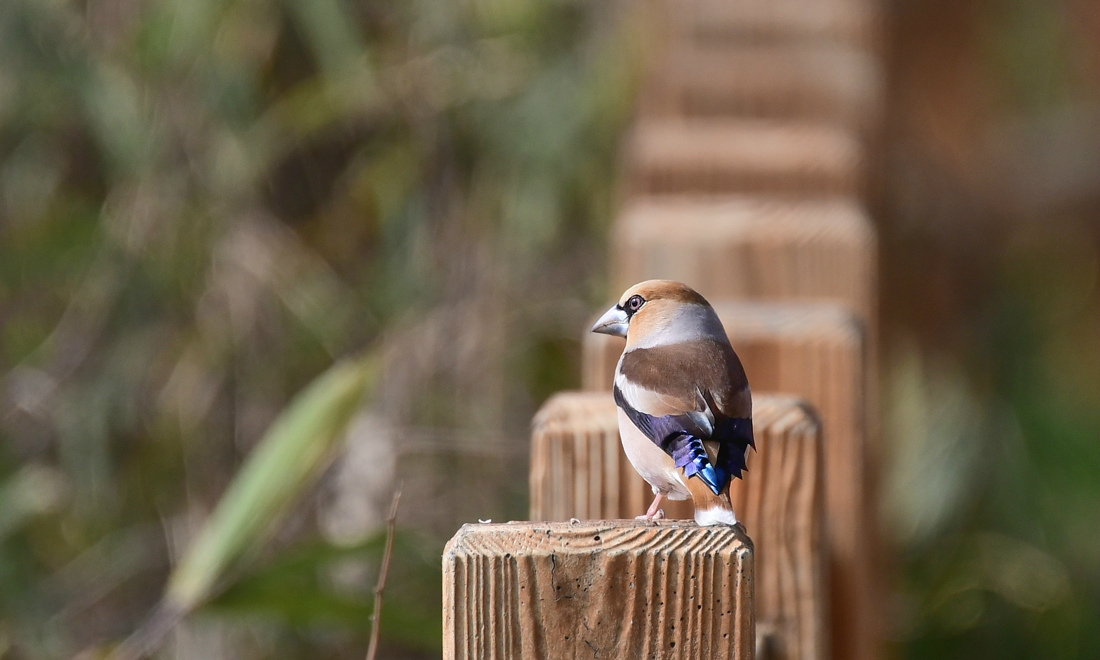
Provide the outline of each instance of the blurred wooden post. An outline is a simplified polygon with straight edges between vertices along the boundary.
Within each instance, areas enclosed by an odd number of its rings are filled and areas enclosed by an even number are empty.
[[[882,75],[879,61],[865,50],[838,43],[738,43],[731,44],[696,43],[677,45],[654,65],[643,88],[638,114],[642,119],[679,118],[711,119],[735,117],[824,123],[854,130],[857,135],[866,135],[879,121]]]
[[[657,0],[656,4],[663,15],[664,40],[669,41],[690,41],[710,43],[736,42],[743,43],[839,42],[877,51],[882,38],[883,16],[879,0],[740,0],[734,3],[727,0]]]
[[[730,489],[736,513],[756,538],[756,615],[761,633],[759,642],[769,649],[769,659],[815,660],[827,657],[825,565],[826,545],[822,537],[821,428],[814,413],[801,401],[791,397],[754,395],[754,423],[759,451],[749,453],[747,479],[735,481]],[[561,392],[548,401],[533,423],[531,470],[532,519],[631,517],[643,513],[652,496],[648,485],[633,470],[620,449],[616,408],[608,393]],[[679,512],[691,518],[690,505],[666,501],[666,511],[679,504]]]
[[[717,198],[683,197],[635,200],[624,208],[613,226],[611,239],[613,291],[620,291],[642,280],[661,277],[686,282],[713,302],[723,299],[836,302],[846,305],[872,330],[876,312],[877,242],[871,222],[859,204],[843,199],[786,200],[736,196]]]
[[[854,133],[841,127],[815,123],[773,121],[760,119],[713,119],[663,120],[651,119],[637,122],[626,140],[624,166],[624,196],[628,198],[639,195],[754,193],[855,195],[861,191],[863,149]]]
[[[702,528],[685,522],[588,521],[580,524],[531,522],[464,525],[446,547],[443,558],[443,660],[574,660],[578,658],[631,658],[751,660],[755,651],[753,543],[737,528],[724,526]]]
[[[532,520],[606,519],[631,518],[645,511],[652,496],[621,450],[615,407],[606,393],[563,392],[555,395],[545,403],[533,420],[530,477],[530,516]]]
[[[612,290],[617,293],[642,279],[665,278],[687,282],[715,303],[748,372],[754,393],[772,389],[804,396],[821,411],[825,436],[816,456],[824,468],[824,530],[828,554],[829,595],[818,599],[828,608],[830,641],[823,630],[812,647],[797,646],[808,638],[779,627],[780,657],[874,660],[881,637],[883,602],[875,584],[878,549],[872,483],[875,438],[877,247],[874,230],[857,200],[865,190],[880,117],[882,12],[878,0],[656,0],[661,35],[635,124],[624,145],[622,198],[626,201],[611,234]],[[565,411],[577,399],[551,401],[543,413],[558,422],[535,427],[532,460],[533,505],[556,515],[578,507],[633,506],[648,495],[639,477],[623,481],[621,465],[596,449],[612,435],[613,416],[592,416],[595,399],[587,399],[587,417]],[[790,537],[772,540],[792,523],[747,511],[743,516],[758,540],[760,588],[758,613],[762,627],[786,620],[767,604],[772,547],[788,548]],[[623,343],[611,337],[585,336],[584,387],[607,389]],[[785,448],[797,445],[763,436],[760,406],[769,400],[753,397],[764,472],[771,476],[767,444]],[[590,466],[618,479],[621,495],[607,495],[608,484],[592,477]],[[763,478],[764,501],[777,501],[783,489],[770,476]],[[690,507],[668,502],[666,513],[689,517]],[[792,555],[791,566],[804,566],[807,555]],[[754,481],[752,454],[745,489]]]

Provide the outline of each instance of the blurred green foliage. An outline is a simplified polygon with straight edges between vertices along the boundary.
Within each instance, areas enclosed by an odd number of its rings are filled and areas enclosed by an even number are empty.
[[[371,599],[374,580],[367,581],[364,569],[379,564],[385,540],[381,534],[354,546],[340,547],[319,543],[305,544],[288,552],[239,580],[210,603],[204,611],[211,616],[262,617],[279,624],[304,630],[319,629],[347,641],[367,630],[373,607]],[[391,565],[385,597],[382,624],[382,638],[416,652],[439,656],[441,645],[442,607],[428,608],[424,603],[437,603],[442,580],[440,554],[437,541],[407,532],[395,537],[394,556],[400,558]],[[302,645],[298,655],[308,654],[308,646]],[[361,586],[348,591],[349,581]],[[342,589],[333,585],[344,582]]]
[[[458,522],[523,515],[526,480],[523,442],[531,414],[548,393],[576,384],[579,327],[603,299],[604,235],[614,204],[615,144],[629,117],[647,37],[636,3],[553,0],[363,0],[6,0],[0,3],[0,657],[90,658],[144,622],[232,480],[293,396],[344,356],[370,345],[379,362],[371,408],[393,430],[395,454],[375,461],[407,480],[382,628],[388,657],[435,657],[439,647],[439,553]],[[1100,194],[1097,172],[1097,13],[1085,0],[933,0],[893,3],[892,70],[881,206],[887,524],[898,552],[892,632],[903,656],[917,658],[1095,658],[1100,656]],[[283,526],[254,525],[199,582],[214,594],[159,652],[165,658],[345,658],[364,652],[382,537],[376,532],[350,540],[319,532],[324,485],[294,505],[289,498],[314,472],[304,468],[250,490]]]
[[[208,598],[217,580],[242,555],[255,551],[303,489],[311,485],[340,447],[351,418],[362,405],[370,383],[377,380],[376,355],[368,354],[367,358],[341,363],[331,368],[291,401],[241,467],[192,545],[171,574],[165,593],[165,606],[182,613],[188,612]]]
[[[0,509],[0,656],[60,658],[125,637],[153,610],[170,566],[178,561],[246,456],[290,397],[337,358],[371,343],[381,356],[375,403],[390,423],[503,437],[550,392],[575,378],[575,331],[599,289],[602,238],[611,206],[616,139],[630,112],[642,41],[631,5],[571,1],[379,2],[240,0],[15,0],[0,3]],[[309,510],[316,493],[295,509],[270,551],[235,569],[227,590],[162,652],[167,657],[340,657],[361,655],[366,646],[376,546],[329,547],[317,537]],[[434,652],[439,645],[438,524],[428,535],[403,532],[386,609],[384,641],[391,654]],[[301,477],[292,471],[254,483],[285,499]],[[419,527],[418,511],[411,505],[400,522]],[[219,571],[197,577],[204,593]]]

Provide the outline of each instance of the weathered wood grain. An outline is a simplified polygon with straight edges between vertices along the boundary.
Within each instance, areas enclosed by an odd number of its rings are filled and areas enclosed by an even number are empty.
[[[641,120],[634,125],[626,140],[623,166],[623,193],[626,198],[642,195],[759,193],[856,195],[862,188],[863,148],[853,131],[827,124],[757,119],[729,119]]]
[[[755,650],[753,543],[737,527],[702,527],[683,522],[590,521],[578,524],[532,522],[464,525],[446,547],[443,558],[444,660],[547,660],[587,658],[675,659],[696,660],[700,658],[751,660]]]
[[[747,478],[733,482],[730,492],[736,513],[756,539],[757,619],[764,632],[759,641],[770,649],[769,657],[811,660],[827,657],[827,633],[826,546],[822,533],[823,512],[821,427],[814,413],[800,400],[790,396],[754,395],[754,425],[759,451],[749,453]],[[571,392],[555,395],[537,416],[533,431],[531,467],[531,516],[534,520],[597,517],[631,517],[643,513],[652,496],[649,487],[633,470],[620,449],[615,405],[607,393]],[[692,518],[690,502],[665,502],[665,511],[672,517]],[[607,495],[617,489],[618,497]]]
[[[648,506],[651,495],[635,486],[638,476],[620,448],[617,421],[614,415],[607,416],[607,394],[566,392],[554,395],[543,406],[532,421],[531,465],[529,474],[531,518],[537,520],[602,519],[632,518]]]

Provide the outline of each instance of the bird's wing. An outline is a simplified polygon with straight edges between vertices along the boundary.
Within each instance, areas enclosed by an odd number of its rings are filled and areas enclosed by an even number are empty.
[[[689,476],[698,470],[705,482],[711,476],[706,468],[710,463],[702,446],[702,441],[717,441],[718,449],[714,462],[715,478],[720,488],[730,477],[739,477],[745,466],[745,454],[748,446],[754,446],[751,419],[751,398],[742,366],[728,343],[706,339],[694,342],[628,351],[621,358],[615,381],[614,396],[617,404],[640,430],[674,459],[678,467],[684,467]]]
[[[685,433],[696,435],[704,439],[710,438],[714,429],[714,415],[697,390],[690,399],[678,398],[649,389],[620,376],[615,382],[614,395],[616,403],[639,429],[658,445],[670,436]]]

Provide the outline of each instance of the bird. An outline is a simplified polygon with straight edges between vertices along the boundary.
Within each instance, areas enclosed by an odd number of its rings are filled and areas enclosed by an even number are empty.
[[[728,492],[731,480],[742,476],[749,446],[754,448],[751,394],[745,370],[711,304],[687,284],[668,280],[647,280],[631,287],[595,322],[591,332],[626,337],[626,345],[615,369],[613,394],[618,410],[618,425],[625,454],[636,471],[651,485],[655,498],[641,520],[662,519],[661,500],[693,500],[695,522],[701,526],[721,524],[738,525]]]

